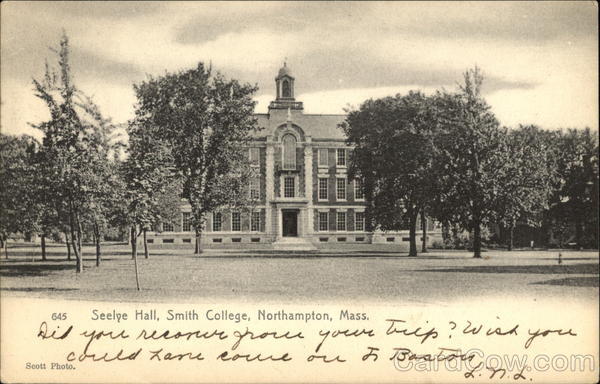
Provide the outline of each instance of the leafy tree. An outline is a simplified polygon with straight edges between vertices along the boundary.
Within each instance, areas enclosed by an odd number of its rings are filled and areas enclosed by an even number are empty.
[[[160,198],[166,191],[170,181],[173,177],[173,172],[170,148],[162,141],[158,139],[138,125],[130,124],[128,128],[129,141],[128,156],[122,168],[122,176],[125,183],[125,196],[126,206],[122,210],[122,222],[130,226],[129,234],[136,274],[136,281],[137,289],[140,289],[137,261],[137,245],[139,235],[152,227],[157,220],[156,214],[159,210]],[[146,241],[144,237],[144,246],[147,247]]]
[[[226,79],[219,74],[213,76],[211,70],[201,63],[194,69],[173,73],[169,73],[157,78],[150,78],[134,87],[137,97],[136,115],[133,125],[157,141],[167,143],[174,167],[173,172],[182,177],[184,198],[188,200],[192,208],[192,222],[196,232],[196,253],[200,252],[201,233],[207,213],[223,206],[241,204],[251,173],[243,148],[250,139],[250,133],[257,128],[253,113],[255,102],[251,99],[257,87]]]
[[[436,97],[436,116],[435,120],[439,130],[434,147],[436,152],[435,156],[436,188],[433,194],[434,215],[441,222],[458,224],[472,233],[474,257],[481,258],[481,228],[495,218],[495,204],[502,187],[501,176],[506,173],[507,151],[506,133],[499,128],[499,123],[480,93],[483,78],[478,67],[465,72],[464,81],[458,93],[439,92]]]
[[[517,222],[522,222],[534,227],[541,226],[541,214],[544,210],[549,208],[549,200],[552,193],[556,178],[555,151],[548,141],[548,134],[537,127],[531,126],[520,126],[516,129],[507,132],[506,161],[498,178],[501,184],[496,201],[496,222],[508,228],[509,237],[508,249],[512,251],[514,231]]]
[[[114,219],[113,215],[117,214],[114,208],[122,198],[124,193],[124,187],[118,172],[120,163],[119,156],[124,145],[114,133],[116,128],[109,119],[105,118],[91,98],[82,95],[83,102],[77,104],[93,119],[88,133],[89,155],[92,161],[93,171],[89,179],[91,187],[89,191],[84,214],[84,219],[93,234],[96,252],[96,266],[100,266],[101,258],[101,243],[104,233]]]
[[[33,160],[36,144],[35,139],[29,136],[11,136],[0,134],[0,191],[0,241],[4,250],[6,259],[8,256],[8,249],[7,242],[10,235],[18,233],[23,234],[37,232],[39,220],[35,205],[35,196],[33,192],[35,185],[33,174]]]
[[[58,69],[54,70],[47,65],[43,80],[33,80],[35,93],[48,107],[50,114],[50,120],[34,126],[42,131],[44,136],[37,158],[40,179],[39,183],[44,186],[44,206],[53,207],[62,224],[69,228],[71,245],[76,259],[76,272],[83,272],[81,248],[84,219],[90,216],[90,210],[99,209],[93,202],[98,190],[103,187],[98,171],[103,165],[99,150],[104,145],[102,135],[98,133],[105,129],[104,122],[93,103],[73,84],[69,60],[69,46],[67,36],[63,34],[58,51]]]
[[[363,183],[369,204],[367,214],[371,225],[386,230],[400,230],[409,227],[410,239],[410,256],[417,256],[416,237],[416,229],[419,212],[423,212],[429,202],[432,186],[431,169],[433,162],[434,125],[431,123],[433,114],[430,99],[418,92],[409,92],[406,96],[399,95],[364,102],[357,111],[349,111],[345,122],[340,125],[346,134],[348,144],[354,146],[351,156],[350,169],[350,177],[359,177]]]
[[[555,137],[555,142],[557,157],[558,182],[551,200],[551,207],[547,215],[553,228],[562,228],[564,235],[564,240],[568,239],[569,227],[575,226],[574,239],[578,246],[590,245],[598,247],[598,159],[598,134],[587,128],[583,130],[571,129],[562,132]]]

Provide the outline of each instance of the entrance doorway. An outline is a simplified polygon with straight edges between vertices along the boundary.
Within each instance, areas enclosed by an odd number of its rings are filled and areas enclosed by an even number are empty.
[[[282,210],[282,214],[283,234],[284,237],[298,237],[298,225],[297,220],[298,216],[298,212],[294,210]]]

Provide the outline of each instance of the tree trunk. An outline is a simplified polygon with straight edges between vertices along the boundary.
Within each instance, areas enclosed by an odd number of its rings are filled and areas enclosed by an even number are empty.
[[[426,253],[428,252],[427,247],[427,219],[425,214],[425,210],[424,208],[421,212],[422,235],[422,253]]]
[[[45,234],[42,234],[41,237],[41,248],[42,260],[45,261],[47,260],[46,255],[46,244],[45,240],[46,238]]]
[[[200,230],[196,228],[195,241],[195,249],[194,254],[198,254],[202,253],[201,245],[201,232]]]
[[[77,230],[77,246],[83,263],[82,243],[82,228],[81,223],[78,218],[77,223],[78,223]]]
[[[480,223],[476,222],[474,226],[474,229],[473,234],[474,232],[473,246],[474,258],[481,258],[481,232]]]
[[[147,242],[147,231],[145,228],[143,231],[144,253],[145,260],[149,258],[149,254]]]
[[[416,235],[416,225],[417,217],[418,213],[413,214],[411,213],[409,218],[410,222],[409,233],[409,241],[410,243],[409,256],[415,257],[417,256]]]
[[[509,238],[508,247],[508,251],[512,251],[514,247],[514,225],[511,223],[509,227]]]
[[[577,217],[576,219],[575,226],[575,240],[577,248],[582,248],[582,235],[583,231],[581,218]]]
[[[76,261],[76,272],[80,274],[83,270],[83,265],[81,249],[81,243],[80,234],[81,236],[80,225],[79,228],[75,228],[76,222],[79,223],[78,217],[72,212],[69,217],[69,221],[71,233],[71,240],[73,251],[75,255]]]
[[[134,225],[131,229],[131,236],[132,254],[132,258],[134,261],[135,276],[136,282],[136,287],[139,292],[140,290],[139,273],[138,269],[137,256],[137,236],[136,226]]]
[[[101,236],[99,229],[96,224],[95,227],[95,231],[94,238],[95,236],[96,256],[96,267],[100,266],[101,258],[101,244],[100,240]]]
[[[7,240],[9,239],[4,239],[6,240],[2,240],[2,247],[4,251],[5,255],[5,259],[8,259],[8,253],[7,249],[8,249],[7,245],[8,241]]]
[[[77,238],[76,231],[74,231],[71,237],[71,241],[74,254],[75,254],[76,262],[76,272],[80,274],[83,270],[82,260],[81,259],[82,257],[80,249],[78,247],[78,242]]]
[[[67,232],[65,232],[65,239],[67,250],[67,260],[71,261],[71,246],[69,238]]]

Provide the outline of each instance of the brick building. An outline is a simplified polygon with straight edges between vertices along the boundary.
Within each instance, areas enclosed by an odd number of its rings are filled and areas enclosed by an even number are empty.
[[[218,247],[239,247],[254,244],[269,244],[276,249],[310,249],[335,244],[382,243],[400,243],[408,247],[408,231],[389,233],[367,233],[365,226],[365,201],[360,183],[356,180],[349,180],[347,173],[350,147],[346,146],[344,133],[338,126],[346,117],[342,115],[304,114],[303,103],[294,99],[294,77],[285,63],[275,79],[277,99],[269,104],[268,113],[255,115],[262,128],[252,142],[248,155],[251,165],[257,168],[259,176],[250,182],[249,192],[259,203],[250,209],[237,211],[220,211],[208,215],[202,237],[203,246]],[[190,207],[185,204],[182,208],[181,222],[173,225],[163,224],[161,230],[149,234],[148,241],[155,244],[194,243],[194,233],[189,221]],[[440,231],[430,223],[428,236],[429,242],[441,237]]]

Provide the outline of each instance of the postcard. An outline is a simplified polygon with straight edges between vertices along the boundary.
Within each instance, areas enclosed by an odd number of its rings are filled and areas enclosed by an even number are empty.
[[[596,2],[204,2],[6,1],[1,4],[0,321],[0,380],[4,383],[357,383],[593,383],[599,380],[598,23]]]

